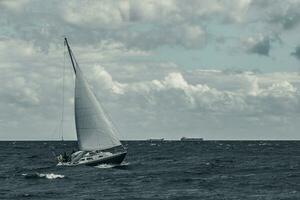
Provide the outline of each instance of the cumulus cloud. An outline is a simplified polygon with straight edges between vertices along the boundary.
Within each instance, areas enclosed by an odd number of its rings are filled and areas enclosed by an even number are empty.
[[[93,81],[93,86],[96,90],[98,84],[97,94],[112,113],[114,119],[117,120],[120,127],[135,132],[137,137],[143,137],[136,132],[137,127],[142,128],[144,132],[150,132],[155,131],[165,135],[165,137],[174,137],[166,133],[174,132],[174,127],[176,127],[175,135],[180,136],[183,132],[192,134],[196,130],[218,131],[211,127],[206,127],[213,122],[223,126],[223,134],[229,130],[235,132],[237,122],[246,129],[253,130],[254,126],[259,126],[263,130],[271,124],[275,127],[279,126],[285,126],[281,120],[283,118],[290,119],[296,117],[298,120],[299,102],[299,93],[297,89],[299,85],[298,77],[297,73],[273,74],[258,74],[251,72],[232,73],[215,70],[209,70],[207,71],[195,71],[187,72],[171,71],[162,78],[145,81],[122,83],[116,80],[110,78],[106,79],[106,84],[102,83],[103,80]],[[109,74],[103,68],[99,68],[101,74]],[[208,75],[210,82],[202,83]],[[117,92],[113,89],[117,87],[123,92]],[[121,117],[128,116],[126,123]],[[228,89],[223,89],[225,84]],[[252,138],[249,136],[243,136],[247,138]],[[278,123],[276,126],[272,123]]]
[[[90,1],[89,3],[80,1],[75,1],[71,2],[67,1],[68,2],[64,2],[63,7],[68,8],[64,10],[62,14],[65,21],[72,24],[83,27],[88,26],[88,27],[95,26],[99,27],[100,26],[108,28],[113,28],[117,27],[121,25],[125,22],[129,20],[128,9],[129,11],[129,3],[126,1],[116,1],[112,2],[108,1]]]
[[[272,85],[261,92],[262,95],[265,96],[281,97],[285,97],[289,98],[290,97],[294,97],[297,91],[297,87],[296,89],[292,84],[287,81],[283,81],[278,83],[273,83]]]
[[[264,101],[268,98],[283,98],[292,102],[298,98],[297,88],[287,80],[283,79],[275,80],[271,80],[264,75],[260,75],[251,73],[235,74],[227,74],[220,71],[221,75],[214,77],[213,83],[216,87],[198,83],[192,84],[187,81],[180,72],[171,72],[160,80],[155,79],[151,81],[127,83],[121,83],[117,81],[113,81],[110,75],[102,68],[96,68],[101,75],[96,83],[108,91],[109,95],[117,96],[120,101],[131,104],[132,109],[137,105],[145,106],[145,104],[140,104],[143,100],[152,109],[157,109],[157,106],[163,106],[159,109],[170,110],[177,110],[186,109],[193,112],[201,112],[205,113],[209,112],[224,113],[228,114],[232,112],[248,114],[258,112],[265,107],[270,107]],[[235,85],[237,80],[248,84],[241,85],[237,88],[228,90],[218,89],[218,79],[223,79],[229,76],[235,80],[228,79],[225,83]],[[208,72],[212,75],[216,72]],[[287,105],[286,101],[281,104]],[[266,112],[263,115],[271,114]],[[187,77],[191,76],[187,73]],[[202,79],[201,75],[198,79]],[[104,94],[100,96],[106,96]]]

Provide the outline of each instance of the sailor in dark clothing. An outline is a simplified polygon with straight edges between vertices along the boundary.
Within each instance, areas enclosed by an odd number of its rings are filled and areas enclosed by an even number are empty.
[[[68,153],[64,152],[63,157],[63,162],[68,162],[69,159],[67,154]]]

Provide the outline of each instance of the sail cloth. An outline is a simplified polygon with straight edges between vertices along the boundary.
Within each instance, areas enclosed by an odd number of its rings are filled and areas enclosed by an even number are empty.
[[[75,92],[75,119],[77,135],[79,147],[80,150],[88,151],[97,150],[102,150],[111,148],[122,145],[116,135],[116,130],[113,126],[112,122],[108,119],[103,109],[94,94],[91,90],[80,69],[76,62],[76,69]]]

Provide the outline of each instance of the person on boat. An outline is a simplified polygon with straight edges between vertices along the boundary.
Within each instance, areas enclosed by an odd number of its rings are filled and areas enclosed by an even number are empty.
[[[63,162],[68,162],[69,158],[69,157],[66,152],[64,152],[63,157]]]

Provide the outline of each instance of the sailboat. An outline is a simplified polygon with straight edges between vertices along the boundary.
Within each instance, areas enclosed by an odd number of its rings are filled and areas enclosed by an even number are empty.
[[[81,70],[69,45],[67,38],[64,38],[64,42],[67,47],[70,58],[75,75],[75,93],[74,97],[75,111],[75,121],[78,144],[79,151],[72,153],[69,157],[65,154],[57,157],[58,164],[63,165],[85,165],[94,166],[102,164],[120,164],[124,159],[127,153],[125,148],[117,137],[117,131],[114,125],[93,92],[85,78]]]

